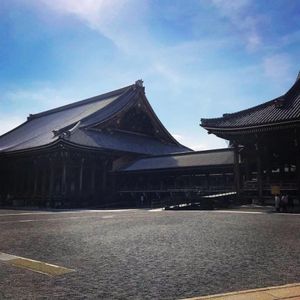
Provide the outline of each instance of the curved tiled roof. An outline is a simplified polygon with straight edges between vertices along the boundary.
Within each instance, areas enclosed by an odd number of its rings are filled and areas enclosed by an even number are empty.
[[[234,153],[233,149],[228,148],[224,149],[219,149],[202,151],[187,153],[182,153],[170,155],[155,156],[139,159],[135,161],[126,167],[119,170],[123,172],[132,171],[144,171],[161,170],[179,168],[194,168],[218,166],[230,165],[234,165]]]
[[[82,129],[78,129],[66,140],[74,144],[92,148],[99,148],[126,152],[137,153],[148,155],[159,155],[182,152],[187,152],[188,150],[186,147],[179,145],[167,143],[164,143],[157,139],[152,137],[135,133],[118,131],[118,130],[100,130],[88,129],[86,130]]]
[[[134,104],[141,93],[144,95],[144,89],[139,80],[135,84],[98,96],[29,116],[27,121],[4,135],[0,136],[0,152],[7,152],[22,151],[44,147],[51,145],[60,140],[76,145],[96,149],[110,149],[114,150],[145,154],[160,154],[189,151],[189,149],[179,144],[168,132],[160,122],[153,111],[150,111],[154,121],[158,124],[160,130],[165,133],[166,139],[169,143],[165,143],[157,138],[143,137],[134,133],[128,134],[115,133],[103,131],[96,131],[92,129],[97,125],[111,119],[127,107]]]
[[[295,121],[300,121],[300,80],[297,80],[288,92],[282,96],[257,106],[231,114],[224,114],[223,117],[208,119],[201,119],[201,126],[207,129],[225,129],[230,130],[250,128],[257,126],[264,126],[282,124]]]
[[[16,128],[0,137],[0,151],[6,152],[43,146],[54,142],[59,139],[59,135],[55,135],[52,131],[58,131],[63,129],[87,118],[91,115],[98,111],[106,111],[115,109],[122,96],[124,96],[132,89],[132,85],[124,88],[92,98],[77,102],[54,109],[37,114],[29,116],[27,121]]]

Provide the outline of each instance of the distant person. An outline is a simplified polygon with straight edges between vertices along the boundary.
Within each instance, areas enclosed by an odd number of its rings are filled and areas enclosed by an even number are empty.
[[[140,206],[143,207],[144,205],[144,195],[141,195],[140,200]]]
[[[275,208],[276,212],[279,212],[280,210],[280,197],[277,193],[275,196]]]
[[[281,202],[282,212],[286,212],[287,210],[288,201],[288,197],[287,195],[283,195],[281,198]]]

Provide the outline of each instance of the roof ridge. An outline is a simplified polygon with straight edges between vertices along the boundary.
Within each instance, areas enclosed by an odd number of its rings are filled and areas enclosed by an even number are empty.
[[[79,106],[81,105],[90,103],[106,99],[107,97],[111,97],[115,95],[120,95],[124,93],[135,85],[133,84],[134,85],[125,86],[125,87],[102,94],[84,99],[58,107],[48,110],[35,114],[30,114],[26,120],[30,120],[61,111]]]
[[[107,110],[117,102],[121,102],[122,100],[127,101],[122,107],[122,109],[126,106],[127,106],[130,101],[136,92],[138,88],[134,87],[131,89],[128,88],[124,93],[123,93],[119,95],[119,97],[112,102],[110,103],[102,109],[101,110],[102,112]],[[95,112],[87,116],[81,120],[82,122],[82,128],[87,128],[93,126],[95,126],[104,122],[107,120],[107,117],[99,122],[100,121],[94,122],[88,121],[92,118],[96,115],[97,115],[98,111],[95,111]],[[111,117],[115,115],[115,111],[114,113],[110,114],[110,118]]]
[[[263,103],[257,105],[249,108],[238,111],[231,113],[224,113],[222,117],[212,118],[201,118],[201,123],[205,122],[206,120],[209,121],[213,121],[222,119],[230,117],[234,117],[238,115],[240,115],[239,116],[249,112],[254,111],[258,108],[261,108],[269,105],[279,99],[284,97],[285,93],[284,95],[278,97]],[[205,125],[204,123],[203,125]]]
[[[238,116],[242,116],[247,113],[257,110],[259,108],[263,108],[268,106],[272,104],[281,99],[284,99],[285,102],[289,102],[298,98],[295,94],[300,87],[300,80],[297,79],[295,83],[293,84],[291,88],[289,88],[287,92],[280,96],[268,101],[262,103],[252,107],[246,109],[231,113],[224,113],[222,117],[212,118],[201,118],[201,126],[205,126],[205,122],[216,121],[222,119],[230,118],[233,117]]]

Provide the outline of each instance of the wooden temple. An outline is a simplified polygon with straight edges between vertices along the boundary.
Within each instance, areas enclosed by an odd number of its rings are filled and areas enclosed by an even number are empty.
[[[201,120],[201,126],[210,133],[229,141],[230,148],[201,151],[193,151],[177,142],[162,124],[154,112],[145,95],[145,89],[141,80],[132,85],[101,95],[29,116],[26,122],[0,137],[0,206],[75,207],[150,206],[167,206],[172,204],[189,203],[211,197],[230,197],[243,201],[254,200],[264,202],[277,193],[285,194],[300,199],[300,79],[298,78],[291,88],[282,96],[257,106],[235,113],[225,114],[219,118]]]
[[[207,130],[209,134],[214,134],[219,137],[228,140],[233,148],[236,156],[240,163],[235,165],[237,191],[241,199],[256,199],[263,203],[275,194],[287,194],[295,199],[300,197],[300,81],[299,76],[293,85],[284,95],[254,107],[234,113],[226,114],[219,118],[209,119],[201,119],[201,126]]]
[[[190,152],[191,150],[178,143],[165,128],[155,114],[146,97],[143,83],[140,79],[134,84],[105,94],[29,116],[26,122],[0,137],[0,205],[7,206],[72,207],[101,206],[113,206],[115,200],[113,197],[116,187],[114,182],[111,178],[111,172],[141,157],[174,153]]]

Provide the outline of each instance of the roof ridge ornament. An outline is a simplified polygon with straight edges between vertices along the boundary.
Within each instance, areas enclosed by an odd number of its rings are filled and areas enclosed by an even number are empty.
[[[58,136],[60,138],[68,137],[80,126],[81,122],[82,121],[78,121],[78,122],[66,126],[62,128],[56,130],[52,130],[53,136],[54,137]]]
[[[296,83],[300,78],[300,72],[299,70],[296,80]]]
[[[143,81],[144,80],[140,79],[136,81],[135,80],[135,85],[138,87],[145,87],[143,85]]]

